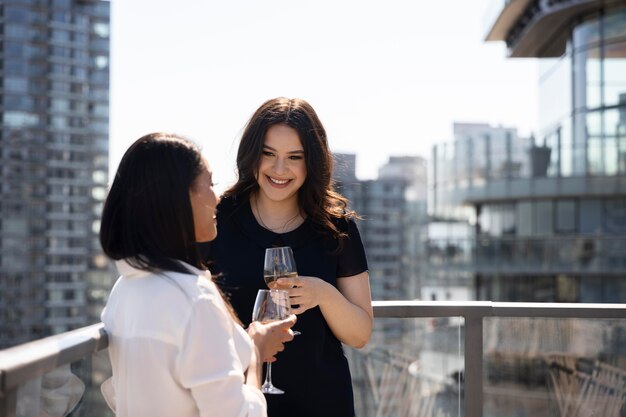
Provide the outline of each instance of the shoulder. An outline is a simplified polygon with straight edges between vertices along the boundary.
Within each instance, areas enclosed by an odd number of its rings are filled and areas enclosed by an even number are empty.
[[[353,233],[358,230],[355,217],[351,215],[343,213],[345,214],[340,217],[333,217],[332,220],[333,223],[341,233],[349,234]]]
[[[196,302],[201,299],[217,300],[222,299],[218,289],[211,279],[210,271],[199,271],[198,274],[188,274],[173,272],[168,272],[167,276],[171,278],[176,283],[186,296],[192,303]]]

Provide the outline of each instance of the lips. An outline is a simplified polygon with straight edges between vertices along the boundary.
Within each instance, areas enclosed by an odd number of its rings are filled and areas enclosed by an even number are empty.
[[[281,188],[286,186],[293,180],[291,179],[278,179],[268,176],[266,176],[266,177],[271,185],[275,187],[281,187]]]

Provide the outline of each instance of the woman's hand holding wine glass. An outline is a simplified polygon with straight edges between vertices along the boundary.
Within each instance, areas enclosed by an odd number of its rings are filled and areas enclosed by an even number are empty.
[[[278,288],[283,288],[287,286],[291,304],[295,305],[290,313],[298,315],[312,308],[319,306],[323,300],[328,299],[327,292],[332,286],[327,282],[315,277],[301,276],[291,279],[286,279],[282,278],[278,280],[276,284]]]
[[[263,324],[257,321],[251,322],[247,330],[248,334],[253,340],[255,345],[259,351],[259,357],[262,362],[275,362],[277,353],[284,350],[284,344],[294,339],[294,333],[290,329],[296,322],[296,316],[290,314],[286,319],[278,321],[270,322]]]

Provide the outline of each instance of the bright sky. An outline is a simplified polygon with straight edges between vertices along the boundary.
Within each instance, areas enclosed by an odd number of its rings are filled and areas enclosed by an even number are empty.
[[[486,28],[483,20],[490,0],[225,0],[112,0],[111,93],[111,175],[129,144],[142,135],[156,130],[184,134],[202,145],[221,191],[235,180],[235,154],[243,127],[256,108],[267,99],[279,96],[304,98],[312,104],[326,127],[332,151],[357,153],[357,176],[372,179],[390,155],[429,155],[432,144],[452,139],[452,122],[482,122],[518,127],[524,136],[537,127],[537,64],[532,60],[507,59],[504,43],[484,43]]]

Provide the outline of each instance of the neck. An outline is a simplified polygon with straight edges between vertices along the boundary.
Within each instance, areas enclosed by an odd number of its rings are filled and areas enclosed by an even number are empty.
[[[298,205],[297,198],[276,202],[263,197],[260,193],[252,194],[250,200],[253,213],[258,223],[265,228],[278,233],[282,233],[290,231],[298,227],[305,220],[302,216]]]

